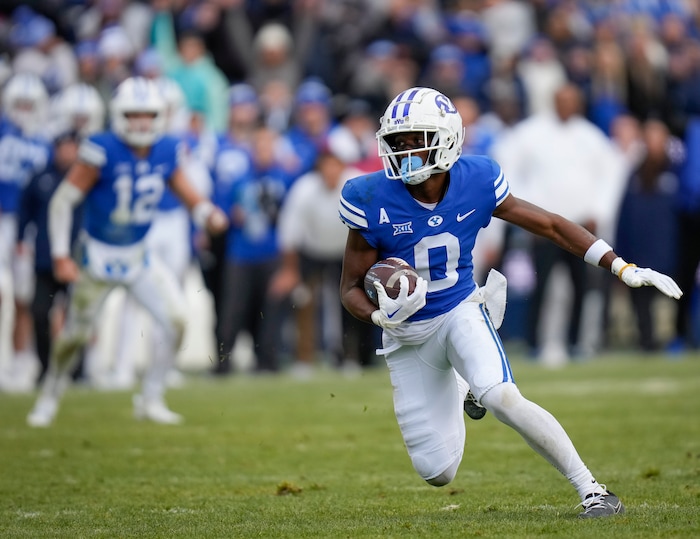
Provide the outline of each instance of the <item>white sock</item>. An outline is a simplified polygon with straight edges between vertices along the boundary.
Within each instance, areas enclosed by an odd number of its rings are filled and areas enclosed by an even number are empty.
[[[166,390],[166,378],[169,371],[174,367],[176,351],[173,345],[172,338],[158,326],[154,326],[152,330],[153,332],[153,338],[156,344],[151,359],[144,372],[141,387],[144,400],[162,400]]]
[[[582,499],[592,492],[604,492],[603,488],[597,483],[581,459],[568,435],[556,419],[548,412],[536,404],[524,398],[514,384],[504,383],[496,386],[487,392],[481,399],[486,408],[500,421],[510,426],[519,433],[530,446],[565,476],[577,490]]]
[[[577,491],[581,499],[584,500],[588,495],[596,493],[604,493],[605,489],[596,481],[587,467],[583,465],[573,472],[566,474],[567,478]]]

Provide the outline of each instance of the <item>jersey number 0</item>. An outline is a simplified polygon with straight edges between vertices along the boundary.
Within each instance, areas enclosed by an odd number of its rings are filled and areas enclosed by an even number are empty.
[[[414,247],[415,266],[419,274],[428,281],[428,291],[433,292],[447,289],[453,286],[457,283],[459,276],[457,270],[461,251],[459,241],[457,237],[450,233],[445,232],[440,234],[423,237]],[[434,255],[441,251],[445,259],[444,266],[444,274],[439,276],[430,274],[431,262],[431,250]]]

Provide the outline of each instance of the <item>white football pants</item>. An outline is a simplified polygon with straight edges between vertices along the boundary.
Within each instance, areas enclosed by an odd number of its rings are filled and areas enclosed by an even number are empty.
[[[66,325],[53,346],[50,367],[41,392],[58,399],[65,384],[64,379],[78,360],[80,350],[89,340],[99,313],[109,293],[118,286],[124,286],[129,294],[152,315],[163,331],[163,339],[157,348],[145,372],[142,383],[142,394],[145,399],[160,399],[165,391],[165,378],[174,361],[176,351],[181,344],[186,322],[186,302],[180,286],[175,276],[157,256],[150,255],[148,263],[131,283],[125,283],[97,280],[86,271],[82,271],[79,279],[73,286]]]
[[[463,402],[468,390],[499,420],[515,429],[530,446],[570,479],[578,473],[590,474],[578,455],[566,432],[551,414],[522,396],[515,385],[510,366],[499,337],[481,303],[467,300],[455,308],[433,334],[420,345],[405,345],[385,355],[392,383],[395,413],[402,435],[414,468],[423,479],[434,486],[443,486],[454,478],[463,456],[465,437]]]
[[[14,319],[14,303],[13,296],[14,288],[12,266],[13,255],[15,251],[17,234],[17,220],[15,214],[4,214],[0,213],[0,375],[9,365],[10,360],[13,356],[12,335]]]
[[[191,261],[190,218],[186,208],[181,207],[165,212],[158,212],[145,239],[149,252],[160,259],[170,270],[175,275],[179,288],[182,289],[188,267]],[[134,350],[134,342],[142,335],[138,301],[131,296],[127,295],[122,310],[121,325],[118,331],[120,336],[112,368],[113,375],[120,379],[132,379],[135,375],[136,367],[133,356]],[[160,326],[156,324],[151,327],[151,337],[147,349],[149,353],[154,353],[160,347],[164,337]]]

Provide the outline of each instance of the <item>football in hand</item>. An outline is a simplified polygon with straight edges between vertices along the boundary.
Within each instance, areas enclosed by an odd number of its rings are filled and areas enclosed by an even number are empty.
[[[373,283],[379,281],[384,287],[389,297],[393,299],[399,296],[400,288],[400,277],[405,275],[407,277],[409,286],[409,294],[413,292],[415,288],[418,276],[416,270],[409,264],[400,258],[392,257],[377,262],[371,266],[365,275],[364,282],[364,288],[367,295],[372,302],[378,306],[378,301],[377,292]]]

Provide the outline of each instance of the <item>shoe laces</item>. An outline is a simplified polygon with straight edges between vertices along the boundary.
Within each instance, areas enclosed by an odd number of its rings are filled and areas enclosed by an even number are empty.
[[[599,493],[595,492],[588,495],[586,497],[582,502],[577,505],[583,507],[587,511],[591,509],[600,507],[602,508],[608,506],[605,499],[609,494],[606,485],[599,485],[604,491]]]
[[[477,401],[471,390],[469,391],[468,392],[465,401],[470,402],[479,407],[483,407]]]

